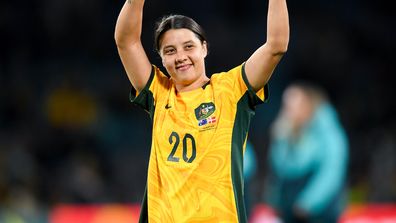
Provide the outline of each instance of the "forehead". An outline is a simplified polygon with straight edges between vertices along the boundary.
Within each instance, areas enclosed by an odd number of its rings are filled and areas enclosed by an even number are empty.
[[[180,28],[182,29],[171,29],[165,32],[162,37],[160,42],[160,46],[161,48],[166,46],[173,45],[177,45],[182,44],[189,41],[198,42],[200,41],[196,35],[195,34],[195,33],[190,30],[185,28]]]

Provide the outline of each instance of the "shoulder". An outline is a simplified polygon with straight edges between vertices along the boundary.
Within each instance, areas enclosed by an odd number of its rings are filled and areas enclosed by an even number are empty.
[[[152,69],[148,83],[148,85],[150,89],[153,87],[157,86],[163,88],[170,88],[171,84],[171,81],[169,76],[165,74],[162,70],[155,65],[152,65]]]
[[[170,79],[169,75],[165,74],[162,70],[155,65],[152,65],[152,71],[151,75],[155,76],[155,78],[165,81],[170,81]]]
[[[212,82],[217,83],[215,82],[220,82],[235,81],[235,79],[242,76],[244,64],[241,64],[227,71],[220,72],[218,73],[214,73],[210,78]]]

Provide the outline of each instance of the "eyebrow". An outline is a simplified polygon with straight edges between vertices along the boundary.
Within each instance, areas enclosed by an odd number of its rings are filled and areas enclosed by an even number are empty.
[[[183,42],[182,45],[191,44],[189,43],[194,43],[194,41],[193,40],[190,40]],[[174,47],[174,45],[167,45],[163,47],[163,51],[164,50],[168,48]]]
[[[184,41],[183,45],[191,43],[194,43],[194,41],[190,40],[185,42]]]

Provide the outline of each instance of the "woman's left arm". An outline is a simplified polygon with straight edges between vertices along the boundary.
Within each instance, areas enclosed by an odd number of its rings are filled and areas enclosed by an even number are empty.
[[[269,0],[267,20],[267,42],[264,44],[254,52],[246,62],[245,66],[245,70],[249,83],[253,88],[256,91],[260,90],[268,81],[277,65],[286,51],[287,51],[289,39],[289,19],[286,0]]]

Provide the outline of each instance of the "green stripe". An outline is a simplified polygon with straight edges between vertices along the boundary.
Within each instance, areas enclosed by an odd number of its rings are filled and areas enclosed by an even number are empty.
[[[249,100],[250,102],[249,92],[246,92],[242,97],[237,104],[237,110],[234,124],[232,137],[231,156],[231,171],[235,202],[238,214],[239,223],[243,223],[247,222],[243,191],[243,186],[244,182],[243,177],[243,145],[246,139],[249,128],[251,118],[254,116],[255,112],[251,109],[249,109]]]
[[[132,89],[129,96],[132,103],[142,108],[149,113],[151,120],[153,121],[155,109],[153,93],[149,89],[151,85],[154,78],[155,72],[155,67],[152,67],[152,70],[148,81],[146,85],[142,91],[141,91],[137,97],[134,95],[136,95],[136,91],[133,87]],[[148,223],[148,219],[147,190],[147,183],[146,185],[143,198],[141,203],[141,207],[139,219],[139,223]]]
[[[149,113],[151,120],[153,120],[155,108],[154,103],[154,99],[153,94],[149,89],[151,85],[154,78],[155,72],[155,67],[152,66],[151,74],[150,75],[149,79],[144,88],[139,94],[136,98],[136,90],[132,87],[129,97],[130,101],[134,104],[137,105],[142,108]]]
[[[143,199],[141,205],[140,215],[139,219],[139,223],[148,223],[148,215],[147,198],[147,188],[146,186]]]
[[[233,130],[232,136],[231,157],[231,172],[234,194],[235,201],[238,215],[238,219],[240,223],[246,223],[247,221],[246,211],[245,207],[243,189],[244,185],[243,172],[243,146],[246,140],[250,125],[250,121],[254,115],[256,106],[264,102],[258,97],[253,89],[249,83],[245,71],[245,64],[243,64],[242,69],[242,77],[248,89],[245,93],[240,99],[237,104],[237,108]],[[265,101],[268,97],[268,87],[267,83],[264,88]]]

